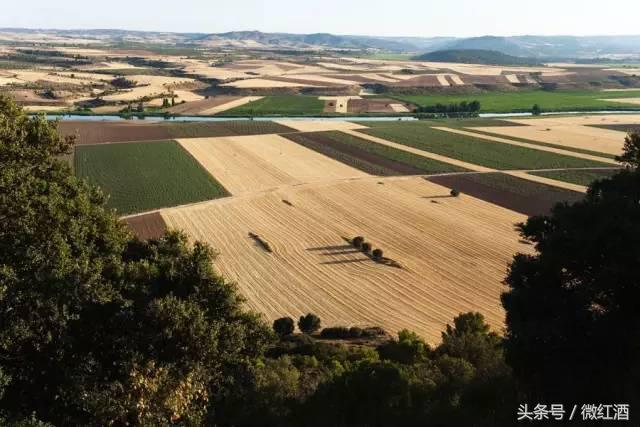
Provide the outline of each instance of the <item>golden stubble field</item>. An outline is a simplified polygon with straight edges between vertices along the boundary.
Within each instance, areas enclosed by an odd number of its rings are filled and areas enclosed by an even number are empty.
[[[210,243],[220,254],[215,264],[217,270],[229,279],[236,281],[250,308],[263,313],[269,321],[287,315],[296,318],[305,312],[314,312],[322,318],[324,325],[379,325],[393,333],[405,328],[416,331],[431,342],[437,342],[445,325],[461,312],[480,311],[495,329],[500,330],[504,316],[499,300],[509,260],[517,251],[528,251],[530,247],[519,243],[514,224],[525,219],[522,215],[470,197],[449,198],[447,189],[418,177],[401,179],[364,179],[347,182],[321,183],[283,188],[270,192],[163,211],[162,215],[169,227],[185,229],[192,238]],[[343,238],[363,235],[377,248],[402,265],[402,269],[377,264],[361,253],[352,249]],[[251,231],[269,243],[274,253],[268,253],[248,236]]]
[[[594,125],[607,125],[640,123],[640,114],[625,114],[623,115],[602,115],[567,117],[552,117],[525,119],[509,119],[508,121],[524,126],[507,126],[470,128],[504,136],[520,138],[574,148],[578,148],[616,155],[621,154],[626,133],[622,131],[594,127]]]
[[[416,331],[431,342],[437,342],[445,325],[461,312],[476,311],[482,312],[497,331],[503,327],[504,314],[499,301],[509,261],[517,251],[530,251],[531,247],[520,243],[513,225],[525,220],[525,216],[468,196],[450,198],[448,189],[418,177],[379,178],[360,172],[275,135],[265,136],[180,140],[181,144],[235,196],[230,198],[164,210],[160,213],[169,227],[185,230],[192,239],[206,241],[220,253],[214,267],[222,274],[237,283],[250,308],[263,313],[268,321],[287,315],[296,317],[312,311],[322,318],[324,326],[379,325],[393,333],[405,328]],[[376,263],[351,247],[344,239],[362,235],[377,248],[402,265],[401,269]],[[268,254],[248,233],[255,233],[269,243],[274,252]]]

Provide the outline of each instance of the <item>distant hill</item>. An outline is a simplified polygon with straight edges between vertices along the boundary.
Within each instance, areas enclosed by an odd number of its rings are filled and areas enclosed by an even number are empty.
[[[394,37],[339,35],[325,33],[303,34],[279,33],[268,33],[257,31],[237,31],[211,34],[193,33],[151,32],[105,29],[70,30],[3,28],[0,33],[40,35],[55,35],[58,39],[73,38],[87,39],[100,44],[144,43],[186,47],[230,47],[254,49],[289,49],[293,50],[342,49],[383,51],[418,54],[442,51],[455,51],[478,50],[493,51],[514,57],[533,58],[540,60],[574,60],[594,58],[604,58],[619,59],[640,58],[640,36],[591,36],[587,37],[567,36],[538,36],[532,35],[505,37],[489,36],[466,38],[444,37]]]
[[[423,61],[436,62],[445,62],[468,63],[495,65],[537,65],[539,62],[534,59],[512,56],[494,50],[472,49],[450,49],[446,50],[441,50],[424,54],[416,57],[414,59]]]
[[[585,58],[602,56],[625,55],[640,55],[640,36],[590,36],[586,37],[568,36],[536,36],[527,35],[523,36],[502,37],[488,36],[460,39],[451,42],[441,49],[465,50],[470,49],[492,50],[514,56],[534,58]]]

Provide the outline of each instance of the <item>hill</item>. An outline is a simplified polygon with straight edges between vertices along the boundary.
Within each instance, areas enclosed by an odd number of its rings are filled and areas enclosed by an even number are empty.
[[[424,54],[416,57],[413,59],[425,61],[440,62],[471,63],[493,65],[533,65],[539,63],[534,59],[514,56],[505,54],[501,52],[493,50],[473,49],[449,49],[447,50],[441,50]]]

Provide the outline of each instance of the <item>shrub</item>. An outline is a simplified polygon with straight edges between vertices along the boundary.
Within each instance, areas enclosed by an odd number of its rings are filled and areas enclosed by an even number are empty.
[[[451,196],[454,197],[459,197],[460,193],[457,189],[452,189],[450,193]]]
[[[380,249],[375,249],[374,251],[373,249],[372,255],[375,260],[381,260],[383,257],[383,251]]]
[[[324,328],[321,332],[320,337],[326,339],[343,339],[350,338],[350,332],[349,328],[345,327],[332,327],[328,328]]]
[[[273,323],[273,329],[276,334],[281,337],[284,337],[293,333],[295,328],[294,320],[289,317],[285,317],[277,319]]]
[[[366,253],[368,253],[371,251],[372,247],[370,243],[366,242],[363,242],[361,246],[361,250]]]
[[[306,334],[312,334],[320,329],[321,325],[321,321],[319,317],[314,314],[310,313],[300,317],[298,324],[300,331]]]
[[[360,249],[361,249],[363,243],[365,242],[364,237],[360,236],[358,236],[352,239],[352,245],[357,248]]]

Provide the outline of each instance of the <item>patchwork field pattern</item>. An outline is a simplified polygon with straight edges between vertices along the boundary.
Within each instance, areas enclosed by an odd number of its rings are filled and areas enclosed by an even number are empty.
[[[350,134],[334,131],[327,132],[287,134],[287,138],[303,146],[370,174],[382,176],[430,174],[448,172],[459,172],[465,169],[456,166],[383,145],[370,142]]]
[[[74,168],[77,176],[88,180],[91,184],[98,185],[110,196],[108,207],[116,209],[119,214],[126,214],[151,210],[223,197],[228,195],[225,189],[210,175],[186,152],[174,141],[107,144],[88,146],[79,146],[75,148]]]
[[[499,301],[507,262],[515,252],[530,250],[528,246],[519,244],[512,224],[525,220],[524,216],[471,197],[448,198],[449,190],[420,178],[393,178],[380,185],[374,180],[333,183],[319,183],[306,186],[288,187],[267,193],[163,211],[162,215],[169,226],[186,230],[192,238],[208,242],[221,253],[214,266],[225,276],[238,282],[241,291],[248,299],[249,307],[265,314],[269,321],[287,314],[295,318],[306,312],[314,312],[322,318],[324,325],[380,325],[391,331],[408,328],[416,331],[432,342],[438,341],[445,324],[460,312],[481,311],[495,329],[501,329],[504,316]],[[362,235],[402,265],[402,269],[377,264],[348,245],[343,238]],[[272,253],[266,252],[247,236],[250,232],[260,235],[273,249]]]
[[[361,132],[415,148],[490,168],[503,170],[522,169],[540,169],[590,167],[605,167],[610,165],[604,163],[522,147],[457,134],[435,129],[419,122],[397,123],[393,122],[386,125],[360,131]],[[494,132],[503,131],[504,127],[492,127]]]

